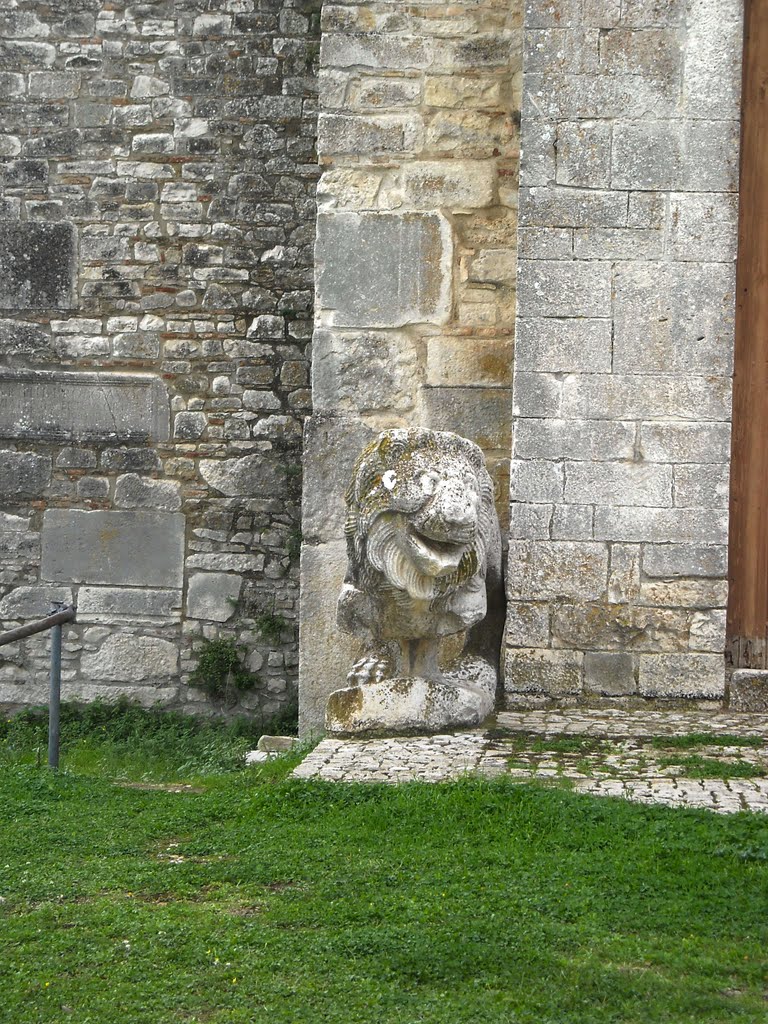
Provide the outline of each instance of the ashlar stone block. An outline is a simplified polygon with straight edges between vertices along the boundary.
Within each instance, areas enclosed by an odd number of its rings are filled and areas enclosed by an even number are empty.
[[[169,435],[169,401],[166,387],[160,378],[151,374],[137,374],[12,370],[0,370],[0,437],[27,438],[45,441],[92,440],[133,441],[166,440]]]
[[[78,593],[77,605],[79,621],[112,622],[117,618],[127,619],[133,622],[142,621],[179,621],[181,614],[181,590],[128,587],[101,587],[81,586]]]
[[[540,600],[569,597],[586,600],[599,598],[606,590],[608,570],[608,553],[606,545],[600,543],[560,541],[556,542],[519,540],[509,544],[507,576],[507,591],[510,600]]]
[[[322,318],[331,325],[357,327],[398,327],[413,323],[444,324],[450,313],[453,244],[449,223],[439,214],[347,213],[319,215],[316,255],[317,261],[317,304]]]
[[[313,390],[315,410],[323,412],[357,414],[364,412],[376,412],[380,415],[402,415],[415,407],[419,382],[418,350],[413,340],[403,332],[345,332],[316,329],[313,341]]]
[[[725,665],[723,654],[687,654],[640,655],[639,690],[643,696],[656,697],[721,698],[725,692]]]
[[[43,517],[41,578],[47,581],[67,583],[79,582],[117,586],[136,586],[181,588],[183,581],[184,528],[185,519],[182,514],[151,511],[88,511],[72,509],[48,509]]]
[[[524,693],[545,694],[553,697],[575,695],[581,692],[583,684],[583,665],[584,655],[578,651],[531,648],[509,648],[506,653],[504,690],[507,699],[513,698],[515,694]]]
[[[197,573],[190,578],[187,599],[187,614],[192,618],[220,622],[227,621],[234,613],[242,586],[242,580],[237,576],[224,573]]]
[[[66,309],[74,306],[74,288],[77,269],[77,248],[75,228],[71,224],[30,221],[22,223],[0,222],[0,308],[8,310]]]
[[[626,652],[586,652],[584,660],[585,690],[603,696],[621,696],[636,692],[637,685],[633,657]]]
[[[50,483],[52,466],[50,458],[29,452],[6,451],[0,450],[0,495],[7,500],[14,500],[40,497]]]
[[[81,659],[81,671],[85,678],[111,682],[121,682],[164,681],[178,672],[178,649],[175,643],[155,637],[122,633],[108,636],[98,651],[84,653]]]

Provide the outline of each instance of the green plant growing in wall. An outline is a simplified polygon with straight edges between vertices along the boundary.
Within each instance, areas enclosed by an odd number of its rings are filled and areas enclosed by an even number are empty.
[[[259,683],[258,677],[248,671],[242,661],[242,654],[246,651],[232,639],[220,637],[212,640],[205,639],[198,658],[198,663],[190,677],[190,685],[202,690],[212,699],[227,706],[232,706],[237,703],[239,694],[252,689]]]
[[[293,561],[299,557],[303,538],[302,532],[297,526],[288,535],[286,546],[286,550],[289,558]]]
[[[280,642],[282,632],[286,625],[286,620],[279,614],[273,611],[263,611],[255,617],[255,624],[264,639],[271,644],[275,645]]]

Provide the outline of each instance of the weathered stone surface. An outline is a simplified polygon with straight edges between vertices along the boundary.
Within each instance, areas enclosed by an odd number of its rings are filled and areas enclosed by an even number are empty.
[[[190,577],[187,596],[187,614],[191,617],[210,621],[225,622],[234,615],[242,586],[242,581],[238,576],[221,573],[197,573]]]
[[[725,650],[726,642],[726,608],[718,608],[694,612],[691,619],[689,646],[691,650],[704,651],[715,653],[721,653]]]
[[[730,490],[729,486],[730,467],[728,462],[721,464],[681,464],[675,466],[675,504],[681,508],[698,509],[713,509],[728,510]]]
[[[41,579],[66,583],[79,582],[120,586],[136,586],[181,588],[183,579],[184,516],[180,514],[143,511],[89,511],[58,509],[47,509],[43,519]]]
[[[35,619],[44,617],[51,611],[51,602],[72,603],[72,589],[61,587],[42,586],[26,586],[18,587],[6,594],[0,602],[0,619]]]
[[[407,197],[410,205],[416,209],[434,210],[443,207],[455,210],[466,208],[472,209],[491,205],[495,193],[497,173],[495,163],[491,161],[452,161],[416,162],[405,164],[400,173],[400,184]]]
[[[641,450],[644,458],[655,463],[712,463],[721,465],[728,462],[730,453],[730,423],[660,423],[642,425],[640,439]]]
[[[299,743],[298,737],[279,735],[281,736],[262,735],[257,742],[257,750],[272,753],[283,753],[288,752],[295,748]]]
[[[661,578],[668,578],[680,576],[689,577],[706,577],[723,578],[727,571],[727,548],[723,545],[707,545],[649,544],[644,547],[643,560],[643,571],[646,576]]]
[[[314,410],[338,414],[375,412],[393,417],[409,412],[416,405],[419,381],[418,350],[411,338],[398,332],[345,332],[316,329],[313,341],[313,366]]]
[[[621,696],[636,692],[636,682],[633,658],[630,654],[615,652],[587,652],[584,658],[585,691],[603,696]]]
[[[39,497],[51,482],[51,458],[28,452],[6,451],[0,449],[0,495],[7,500],[14,500]]]
[[[622,651],[678,652],[688,648],[690,618],[688,612],[675,608],[639,607],[630,604],[608,603],[571,603],[559,603],[552,612],[552,638],[556,646],[588,650]]]
[[[178,511],[181,507],[180,485],[176,481],[164,480],[153,480],[133,474],[126,474],[118,477],[115,487],[115,504],[122,508],[137,509],[146,508],[167,511]]]
[[[128,374],[0,370],[0,437],[37,439],[46,441],[93,440],[131,441],[166,440],[169,435],[169,408],[166,388],[159,377],[147,374]]]
[[[0,308],[8,310],[53,309],[66,309],[74,306],[74,287],[76,272],[76,235],[73,225],[60,223],[46,224],[37,222],[13,223],[0,223]]]
[[[487,389],[466,387],[434,388],[425,389],[423,396],[424,420],[430,429],[456,432],[470,439],[485,451],[496,449],[508,451],[511,443],[511,427],[512,411],[510,390],[503,388]]]
[[[77,612],[79,621],[111,622],[116,619],[128,619],[134,622],[142,620],[179,620],[181,615],[181,591],[177,590],[117,587],[102,587],[80,586],[78,593]]]
[[[537,316],[603,318],[611,315],[611,265],[606,262],[575,262],[540,260],[520,260],[517,279],[519,308],[527,318]]]
[[[733,264],[691,262],[672,264],[643,261],[626,264],[617,269],[615,279],[615,317],[614,370],[627,373],[684,373],[729,374],[732,368],[735,280]]]
[[[97,681],[118,682],[152,682],[156,684],[167,681],[178,672],[178,652],[176,644],[155,637],[122,633],[107,637],[98,651],[84,653],[81,660],[82,670],[87,678]]]
[[[344,524],[346,516],[344,497],[358,453],[375,437],[375,432],[355,418],[344,418],[315,413],[306,423],[304,437],[304,481],[305,493],[313,497],[302,505],[302,532],[304,541],[312,545],[340,539],[344,536]]]
[[[671,507],[673,503],[673,476],[671,467],[667,465],[657,465],[641,462],[601,462],[595,465],[584,462],[566,462],[565,467],[565,501],[577,504],[609,504],[615,501],[625,506],[648,506]]]
[[[595,539],[615,541],[704,545],[724,545],[727,541],[727,513],[718,509],[696,508],[679,508],[673,509],[614,506],[595,508]]]
[[[725,692],[725,666],[722,654],[716,655],[690,653],[686,654],[641,655],[638,690],[643,696],[657,697],[721,698]]]
[[[515,340],[515,365],[521,370],[556,372],[610,372],[612,343],[610,320],[539,318],[520,319]]]
[[[629,459],[634,455],[635,424],[616,421],[530,418],[516,421],[514,440],[516,456],[526,459],[544,459],[555,460],[570,459],[594,462]]]
[[[550,632],[550,609],[546,602],[530,602],[514,601],[509,603],[507,608],[506,639],[507,645],[511,647],[526,647],[543,646],[549,642]]]
[[[608,552],[605,545],[591,542],[570,542],[564,541],[548,543],[536,541],[514,541],[509,544],[507,577],[509,600],[540,600],[552,598],[573,597],[585,600],[599,598],[607,586],[608,564]]]
[[[235,459],[201,460],[199,467],[202,478],[215,490],[228,496],[239,496],[259,498],[277,498],[285,494],[286,486],[286,471],[275,456],[275,452],[245,456]]]
[[[307,737],[323,733],[326,703],[331,692],[344,686],[348,669],[362,654],[363,640],[341,630],[336,623],[336,603],[347,569],[346,545],[342,540],[324,544],[304,545],[301,562],[301,585],[300,626],[302,638],[300,649],[299,721],[300,735]]]
[[[317,266],[317,299],[328,323],[338,326],[396,327],[411,323],[444,323],[449,313],[451,281],[452,241],[449,223],[440,215],[411,213],[405,214],[337,213],[318,216]]]
[[[15,320],[0,320],[0,357],[21,357],[32,362],[51,361],[55,359],[51,337],[34,324]]]
[[[494,388],[510,388],[512,383],[513,346],[511,338],[469,338],[440,337],[428,339],[427,355],[426,384],[432,387],[459,387],[471,380],[477,387]]]
[[[496,686],[496,675],[487,663],[481,662],[474,680],[448,686],[424,678],[389,679],[335,690],[329,697],[325,719],[325,730],[332,735],[399,735],[419,732],[434,733],[453,728],[480,726],[494,708]]]
[[[729,708],[735,711],[764,713],[768,712],[768,671],[759,670],[737,669],[732,675],[729,688]]]
[[[553,697],[577,694],[582,691],[583,681],[583,653],[575,651],[528,648],[507,648],[505,660],[505,679],[504,683],[505,695],[509,698],[519,693],[545,694]]]

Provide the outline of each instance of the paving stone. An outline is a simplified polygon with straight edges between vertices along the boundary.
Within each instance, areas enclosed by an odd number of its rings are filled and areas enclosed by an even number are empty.
[[[551,785],[567,785],[578,793],[681,808],[705,809],[715,813],[768,812],[768,778],[740,779],[687,779],[680,774],[683,768],[661,767],[660,759],[676,752],[663,749],[663,737],[705,733],[761,738],[762,746],[736,747],[704,746],[707,758],[730,760],[735,756],[768,772],[768,715],[717,711],[673,711],[650,709],[625,710],[614,708],[591,709],[575,707],[549,711],[509,711],[498,713],[495,731],[424,737],[398,737],[362,740],[323,739],[292,773],[294,778],[396,784],[412,781],[445,782],[469,776],[508,777],[518,782],[543,781]],[[545,750],[547,738],[565,733],[603,742],[569,753]],[[543,739],[535,751],[514,740],[516,735]]]

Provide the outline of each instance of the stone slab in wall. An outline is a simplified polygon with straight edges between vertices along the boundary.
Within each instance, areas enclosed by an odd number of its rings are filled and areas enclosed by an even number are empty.
[[[184,531],[185,518],[182,514],[144,511],[87,511],[71,509],[48,509],[43,517],[41,579],[51,582],[105,584],[116,586],[132,586],[181,588],[183,580]]]
[[[319,215],[317,227],[317,301],[329,323],[336,326],[395,327],[411,323],[444,323],[449,313],[452,246],[450,226],[445,218],[437,214],[336,213]]]
[[[166,387],[158,376],[147,374],[126,374],[16,370],[0,370],[0,437],[32,439],[46,441],[103,441],[118,440],[122,443],[167,440],[169,436],[169,403]]]
[[[77,249],[75,229],[71,224],[26,222],[22,223],[0,223],[0,308],[7,310],[68,309],[74,305],[74,288],[77,270]]]

